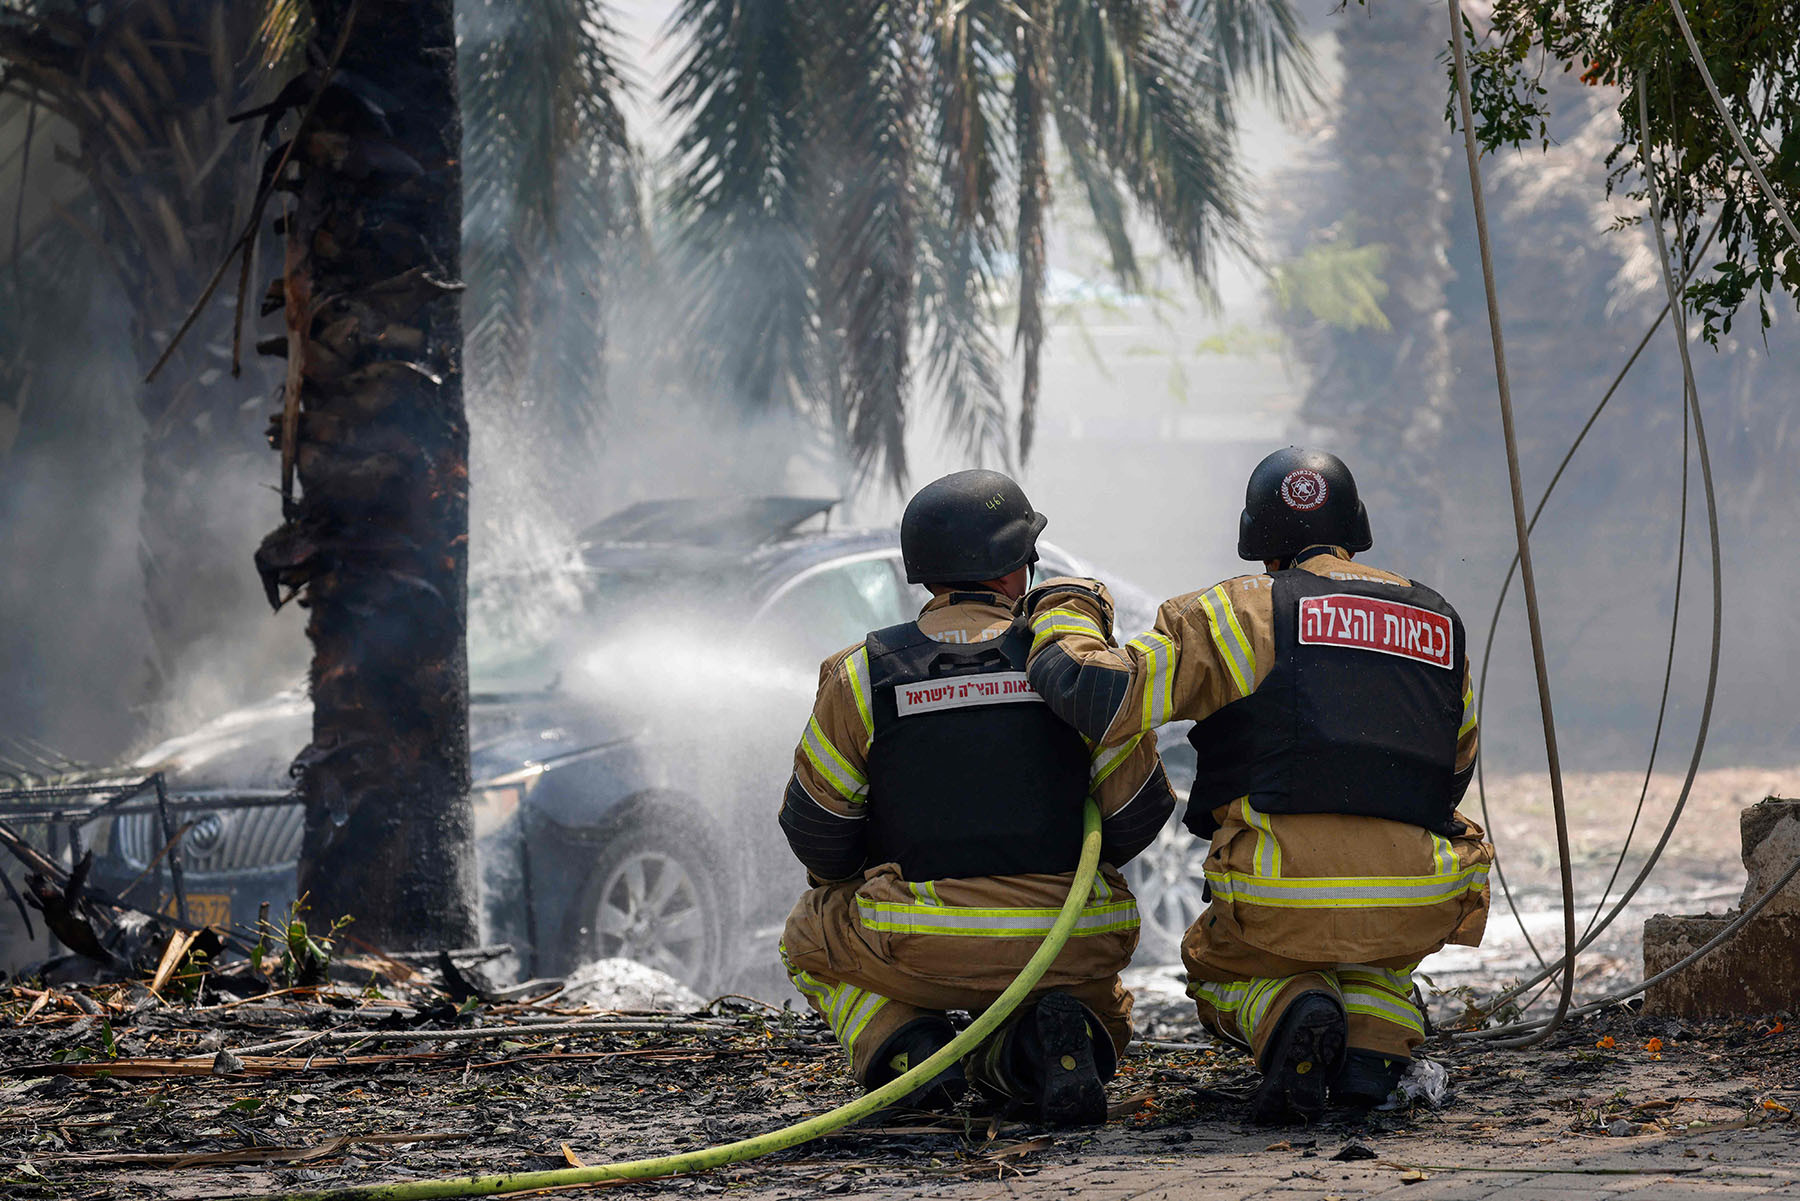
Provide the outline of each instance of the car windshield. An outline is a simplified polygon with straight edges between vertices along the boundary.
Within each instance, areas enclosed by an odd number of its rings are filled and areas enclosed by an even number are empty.
[[[641,570],[596,569],[578,564],[566,567],[515,572],[489,577],[471,586],[469,608],[469,667],[472,692],[513,693],[555,689],[564,679],[573,650],[628,635],[634,623],[655,621],[660,626],[683,612],[711,610],[719,586],[716,575],[671,569],[665,564]]]

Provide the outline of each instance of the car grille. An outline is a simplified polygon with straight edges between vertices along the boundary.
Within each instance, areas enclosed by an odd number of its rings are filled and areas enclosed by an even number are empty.
[[[191,874],[247,871],[288,865],[298,861],[304,825],[303,807],[297,803],[234,809],[188,811],[176,819],[177,826],[193,822],[180,846],[182,868]],[[166,844],[158,817],[153,813],[134,813],[115,818],[113,834],[115,852],[132,868],[142,870]]]

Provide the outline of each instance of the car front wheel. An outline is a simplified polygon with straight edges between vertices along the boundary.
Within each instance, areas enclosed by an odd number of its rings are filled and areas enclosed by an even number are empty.
[[[651,822],[620,831],[605,843],[590,870],[577,917],[586,959],[628,958],[664,972],[705,996],[721,979],[725,945],[725,904],[717,874],[721,860],[710,852],[711,840],[663,823]]]
[[[1138,959],[1147,963],[1179,963],[1180,942],[1186,930],[1205,909],[1203,868],[1209,844],[1194,837],[1183,825],[1185,799],[1159,831],[1155,840],[1122,869],[1139,905],[1141,927]]]

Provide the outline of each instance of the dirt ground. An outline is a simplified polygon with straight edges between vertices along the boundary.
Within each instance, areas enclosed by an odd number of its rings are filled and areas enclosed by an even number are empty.
[[[682,1151],[771,1130],[851,1098],[838,1053],[812,1020],[749,1013],[706,1029],[559,1035],[523,1028],[502,1043],[387,1046],[250,1058],[229,1075],[213,1075],[211,1050],[328,1023],[357,1030],[414,1025],[419,1015],[384,1002],[339,1009],[285,999],[222,1010],[145,1007],[109,1022],[113,1059],[95,1014],[0,1032],[0,1195],[13,1198],[218,1198],[472,1173],[513,1172]],[[1330,1117],[1313,1127],[1250,1127],[1238,1097],[1255,1079],[1247,1059],[1232,1050],[1143,1048],[1129,1055],[1111,1089],[1116,1117],[1099,1131],[1048,1133],[992,1116],[933,1122],[900,1113],[767,1159],[686,1179],[611,1187],[642,1195],[726,1191],[747,1197],[910,1196],[1364,1197],[1391,1190],[1416,1198],[1521,1197],[1525,1183],[1557,1195],[1800,1195],[1800,1144],[1791,1113],[1800,1103],[1800,1032],[1773,1021],[1695,1025],[1622,1016],[1579,1025],[1542,1050],[1502,1051],[1439,1040],[1430,1051],[1449,1071],[1452,1092],[1443,1107]]]
[[[760,1004],[727,1002],[702,1015],[577,1014],[545,1002],[453,1006],[426,977],[406,985],[291,993],[186,1006],[162,1004],[139,984],[80,990],[0,989],[0,1198],[222,1198],[466,1174],[523,1171],[687,1151],[780,1127],[852,1098],[840,1054],[819,1022]],[[726,1192],[756,1198],[864,1196],[1349,1199],[1387,1194],[1438,1201],[1610,1197],[1800,1197],[1800,1000],[1791,1012],[1729,1022],[1691,1023],[1617,1010],[1572,1024],[1542,1049],[1503,1050],[1437,1033],[1424,1052],[1449,1070],[1446,1101],[1362,1116],[1336,1112],[1312,1127],[1248,1126],[1241,1097],[1256,1077],[1242,1054],[1203,1044],[1175,968],[1134,969],[1142,1036],[1111,1087],[1115,1117],[1099,1131],[1049,1133],[990,1114],[943,1120],[892,1113],[787,1153],[693,1177],[610,1187],[635,1195]],[[1637,978],[1636,938],[1645,913],[1729,908],[1743,884],[1735,812],[1770,792],[1794,794],[1800,772],[1707,772],[1647,897],[1583,968],[1588,992]],[[1532,933],[1548,956],[1561,948],[1542,782],[1488,780],[1498,839]],[[1619,774],[1571,781],[1578,869],[1590,909],[1599,895],[1642,781]],[[1487,994],[1533,961],[1499,903],[1487,947],[1430,962],[1440,1018],[1461,1009],[1458,986]],[[218,1051],[336,1031],[423,1031],[509,1025],[487,1042],[311,1042],[233,1058]],[[1680,781],[1657,779],[1637,842],[1649,847]],[[574,1020],[611,1024],[593,1033],[559,1033],[521,1023]]]

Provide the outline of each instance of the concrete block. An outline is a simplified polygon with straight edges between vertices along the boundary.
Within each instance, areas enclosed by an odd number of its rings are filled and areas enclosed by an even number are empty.
[[[1800,800],[1771,797],[1744,810],[1740,818],[1743,859],[1749,877],[1740,908],[1749,906],[1763,896],[1800,856]],[[1763,914],[1800,914],[1800,877],[1795,877],[1764,910]]]
[[[1695,1019],[1755,1015],[1793,1009],[1800,998],[1800,915],[1765,913],[1752,920],[1729,940],[1685,970],[1651,988],[1646,992],[1644,1013]],[[1699,948],[1730,920],[1730,915],[1671,916],[1659,914],[1646,922],[1643,942],[1645,975],[1660,973]]]
[[[1670,979],[1652,987],[1645,997],[1645,1013],[1697,1019],[1764,1014],[1793,1008],[1800,997],[1800,880],[1798,876],[1756,917],[1719,948]],[[1770,798],[1746,809],[1739,820],[1748,881],[1741,905],[1746,907],[1760,899],[1800,855],[1800,800]],[[1657,974],[1685,958],[1719,932],[1734,914],[1683,916],[1656,915],[1646,923],[1643,944],[1645,976]]]

